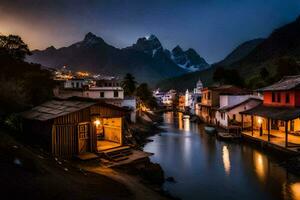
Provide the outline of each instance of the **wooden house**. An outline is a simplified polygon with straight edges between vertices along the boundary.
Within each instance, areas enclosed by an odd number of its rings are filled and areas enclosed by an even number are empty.
[[[23,121],[23,131],[37,143],[45,147],[54,155],[69,158],[78,155],[90,152],[97,152],[123,145],[123,123],[127,110],[113,105],[100,102],[77,100],[52,100],[36,107],[26,112],[22,113]]]
[[[215,87],[217,86],[210,87],[206,87],[202,89],[202,96],[200,106],[200,115],[199,117],[205,122],[211,124],[217,124],[216,115],[216,113],[220,105],[220,103],[219,98],[221,94],[226,95],[231,95],[236,94],[234,95],[243,94],[248,94],[249,92],[242,89],[238,87],[230,85],[221,85],[223,86]]]
[[[263,93],[263,104],[248,110],[240,112],[245,120],[247,117],[251,119],[251,124],[243,123],[243,134],[259,139],[278,146],[287,147],[300,147],[300,75],[296,76],[288,76],[284,77],[278,82],[270,86],[259,89],[258,91]]]

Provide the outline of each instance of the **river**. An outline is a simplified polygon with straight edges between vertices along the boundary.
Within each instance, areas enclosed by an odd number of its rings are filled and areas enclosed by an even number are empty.
[[[164,120],[163,127],[165,131],[150,138],[154,141],[149,143],[143,149],[154,154],[151,158],[152,162],[159,163],[165,172],[166,177],[175,177],[175,183],[166,182],[163,187],[174,196],[178,197],[184,200],[204,200],[208,199],[219,200],[229,199],[232,200],[268,200],[285,199],[300,200],[300,178],[290,173],[284,168],[279,165],[282,160],[276,156],[271,155],[257,147],[242,142],[238,143],[226,142],[220,141],[204,132],[203,125],[192,123],[187,119],[182,119],[182,114],[170,112],[163,114]]]

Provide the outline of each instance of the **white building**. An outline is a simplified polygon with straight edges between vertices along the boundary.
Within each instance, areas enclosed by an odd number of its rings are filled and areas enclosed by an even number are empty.
[[[199,79],[196,84],[196,88],[195,86],[193,93],[196,94],[202,95],[200,94],[202,94],[203,84],[201,80]]]
[[[239,112],[253,108],[262,103],[262,101],[261,97],[253,95],[220,95],[219,98],[220,102],[220,106],[216,113],[216,118],[217,124],[224,128],[230,128],[231,125],[239,125],[242,121],[241,114],[240,116]],[[247,118],[243,120],[246,122]]]
[[[193,93],[189,95],[191,96],[189,101],[188,102],[190,110],[190,113],[193,114],[199,114],[200,110],[200,105],[202,93],[203,85],[202,81],[199,79],[196,84],[196,86],[193,90]]]
[[[188,89],[187,89],[185,93],[185,107],[191,108],[192,106],[193,101],[192,97],[192,93],[190,93]]]
[[[88,81],[84,79],[68,79],[70,80],[65,80],[64,83],[64,88],[67,89],[80,89],[84,87],[84,86],[88,86]]]
[[[163,103],[162,104],[163,100],[163,96],[165,95],[165,92],[160,91],[159,87],[158,89],[153,91],[153,96],[155,97],[158,104],[158,105],[162,105]]]
[[[167,106],[171,106],[173,103],[173,99],[174,99],[176,95],[176,91],[175,90],[171,90],[169,91],[162,96],[162,101],[163,105]]]

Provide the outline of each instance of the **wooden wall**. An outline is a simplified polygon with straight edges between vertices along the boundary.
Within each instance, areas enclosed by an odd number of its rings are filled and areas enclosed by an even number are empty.
[[[68,125],[66,124],[64,125],[53,125],[52,130],[52,153],[53,155],[67,158],[71,158],[73,155],[78,153],[78,139],[77,128],[77,124]]]
[[[124,111],[100,105],[95,105],[88,108],[63,116],[54,119],[52,129],[52,151],[53,155],[68,158],[70,158],[78,153],[78,124],[84,122],[90,122],[90,147],[92,152],[97,151],[97,138],[95,129],[95,125],[93,124],[93,120],[97,117],[103,118],[108,117],[117,119],[111,124],[114,126],[107,126],[106,129],[107,133],[111,133],[110,135],[114,136],[112,140],[118,140],[119,143],[122,144],[122,121],[121,117],[125,115]]]

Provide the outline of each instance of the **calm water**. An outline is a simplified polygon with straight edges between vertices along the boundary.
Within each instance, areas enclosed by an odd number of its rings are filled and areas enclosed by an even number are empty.
[[[176,183],[166,183],[164,186],[170,193],[183,199],[199,199],[203,200],[210,199],[259,200],[294,199],[300,199],[300,178],[289,173],[283,168],[279,166],[280,158],[275,158],[255,147],[245,144],[231,143],[219,141],[214,137],[207,135],[204,131],[202,126],[194,123],[190,123],[189,120],[182,120],[182,114],[164,113],[164,127],[166,131],[158,135],[151,137],[154,141],[146,145],[144,150],[156,154],[151,157],[152,161],[161,164],[167,176],[175,177]]]

